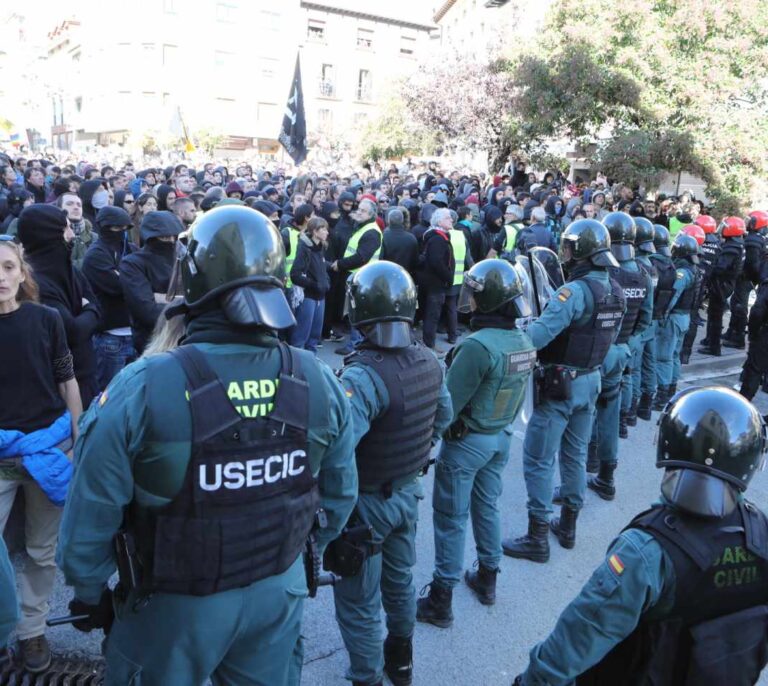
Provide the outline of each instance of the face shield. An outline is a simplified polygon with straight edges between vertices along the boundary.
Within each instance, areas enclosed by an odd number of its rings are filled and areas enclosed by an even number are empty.
[[[460,293],[457,308],[459,312],[466,314],[474,312],[477,308],[474,296],[475,292],[481,292],[484,288],[484,284],[472,278],[469,273],[465,273],[464,280]]]
[[[188,231],[178,235],[178,238],[174,244],[175,257],[168,288],[165,298],[168,303],[172,302],[178,297],[182,297],[184,293],[183,290],[181,265],[186,259],[191,275],[197,274],[197,268],[188,250],[188,242],[189,236]]]

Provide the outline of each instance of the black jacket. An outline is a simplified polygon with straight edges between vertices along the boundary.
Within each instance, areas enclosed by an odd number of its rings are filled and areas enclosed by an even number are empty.
[[[126,232],[114,234],[104,230],[101,237],[87,250],[81,270],[88,280],[98,301],[102,314],[99,330],[103,331],[130,326],[130,316],[120,280],[120,264],[123,258],[139,249],[128,241]]]
[[[455,271],[455,262],[450,237],[442,229],[432,228],[424,234],[424,248],[422,258],[423,269],[421,275],[420,284],[430,292],[448,292],[452,285]]]
[[[412,274],[418,266],[419,256],[419,249],[418,242],[415,236],[409,232],[402,226],[385,228],[382,240],[382,249],[380,255],[380,259],[390,261],[399,265]]]
[[[143,248],[125,257],[120,264],[120,281],[125,299],[130,315],[134,346],[138,355],[142,353],[148,342],[158,318],[164,309],[165,304],[156,302],[154,294],[167,292],[174,261],[174,253],[175,247],[173,243],[163,243],[151,238]]]
[[[305,297],[315,300],[322,300],[330,289],[330,280],[324,255],[325,250],[323,244],[314,244],[306,234],[302,234],[299,239],[295,259],[291,269],[290,276],[292,283],[304,289]]]

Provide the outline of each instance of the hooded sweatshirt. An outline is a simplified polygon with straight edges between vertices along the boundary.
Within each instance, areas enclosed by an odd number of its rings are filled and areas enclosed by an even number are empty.
[[[91,339],[99,324],[100,312],[96,299],[85,277],[71,263],[71,248],[63,238],[67,220],[66,212],[54,206],[37,204],[24,209],[19,216],[19,237],[25,249],[25,256],[32,267],[40,290],[40,302],[56,309],[62,316],[68,345],[73,356],[75,376],[79,384],[84,407],[88,406],[96,392],[96,361]]]
[[[487,254],[493,247],[494,240],[497,234],[501,231],[503,227],[497,224],[497,220],[503,217],[501,210],[497,206],[490,205],[485,208],[484,224],[482,226],[473,228],[470,234],[470,242],[469,247],[472,260],[476,263],[486,258]]]
[[[100,189],[107,193],[104,188],[102,179],[92,179],[82,183],[78,190],[78,194],[82,201],[83,209],[83,217],[93,224],[95,223],[95,218],[99,208],[95,207],[93,203],[93,197]]]

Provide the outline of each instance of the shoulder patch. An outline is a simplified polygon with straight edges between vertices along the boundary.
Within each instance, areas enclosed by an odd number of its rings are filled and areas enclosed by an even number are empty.
[[[103,407],[105,403],[106,403],[108,399],[108,395],[107,390],[104,390],[100,395],[98,402],[99,407]]]
[[[677,270],[676,273],[676,278],[679,279],[683,279],[684,277],[684,272],[681,270]]]
[[[572,295],[572,291],[568,288],[564,287],[558,291],[557,295],[557,299],[562,302],[566,302]]]
[[[620,576],[624,571],[625,567],[618,555],[614,554],[608,558],[608,564],[615,574]]]

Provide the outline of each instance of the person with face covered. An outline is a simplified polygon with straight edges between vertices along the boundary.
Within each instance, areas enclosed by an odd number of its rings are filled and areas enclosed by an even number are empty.
[[[25,257],[32,267],[40,290],[40,302],[57,310],[63,319],[68,347],[72,351],[75,376],[78,383],[83,407],[87,407],[98,391],[96,360],[92,345],[92,337],[100,323],[100,309],[88,281],[77,268],[72,265],[71,253],[74,234],[69,226],[66,212],[54,206],[37,204],[25,209],[19,217],[19,237],[25,249]]]
[[[142,353],[151,335],[157,320],[167,303],[166,298],[175,259],[175,244],[177,236],[183,229],[181,222],[173,213],[166,211],[157,211],[146,214],[141,225],[141,237],[144,245],[140,250],[125,257],[121,262],[119,268],[121,285],[130,316],[133,343],[137,356]]]
[[[94,224],[97,211],[109,204],[109,194],[102,179],[97,178],[83,182],[78,190],[78,194],[82,201],[82,216],[92,224]]]
[[[112,378],[136,356],[133,346],[128,308],[120,281],[120,264],[123,258],[139,249],[128,240],[128,230],[131,225],[131,218],[125,210],[108,206],[100,210],[96,219],[99,238],[88,251],[83,262],[83,272],[92,287],[102,311],[102,318],[94,340],[98,365],[98,383],[101,390],[107,387]]]

